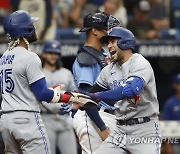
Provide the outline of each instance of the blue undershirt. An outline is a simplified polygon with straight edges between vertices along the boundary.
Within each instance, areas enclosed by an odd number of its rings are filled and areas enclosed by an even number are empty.
[[[54,91],[47,88],[46,83],[46,82],[45,78],[42,78],[36,81],[30,85],[31,90],[35,96],[38,101],[45,101],[49,103],[53,99],[54,95]]]

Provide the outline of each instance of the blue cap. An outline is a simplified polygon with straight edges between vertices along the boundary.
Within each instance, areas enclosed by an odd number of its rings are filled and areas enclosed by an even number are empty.
[[[173,79],[173,83],[180,83],[180,73],[179,73],[175,75]]]
[[[61,54],[61,45],[59,41],[53,40],[51,41],[49,41],[45,43],[43,50],[43,52],[45,52],[48,53],[46,52],[51,53],[56,53]]]

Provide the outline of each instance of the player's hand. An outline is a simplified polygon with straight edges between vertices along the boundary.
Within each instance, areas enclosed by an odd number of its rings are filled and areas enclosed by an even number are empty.
[[[73,108],[70,104],[64,103],[63,104],[62,102],[61,107],[59,111],[59,114],[62,115],[66,114],[72,111],[73,109]]]
[[[61,93],[65,93],[64,88],[65,90],[65,86],[61,84],[57,84],[53,86],[52,89],[57,91]]]
[[[104,130],[102,131],[100,131],[100,136],[103,141],[110,135],[110,131],[108,127]]]
[[[82,107],[88,108],[91,107],[97,107],[98,105],[96,102],[91,99],[92,98],[88,96],[80,93],[74,92],[73,93],[72,91],[71,96],[69,100],[70,103],[72,103],[74,108],[76,109]]]

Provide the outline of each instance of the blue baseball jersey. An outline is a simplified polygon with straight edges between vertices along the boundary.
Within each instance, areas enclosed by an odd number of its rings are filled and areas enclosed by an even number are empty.
[[[172,97],[166,101],[164,108],[164,111],[163,116],[164,120],[180,120],[180,98],[178,98],[175,96]]]
[[[76,59],[73,65],[73,69],[74,79],[76,86],[77,87],[79,87],[81,83],[85,83],[90,85],[93,86],[101,70],[101,66],[97,63],[96,65],[86,66],[80,66],[80,65],[77,60],[78,59]]]

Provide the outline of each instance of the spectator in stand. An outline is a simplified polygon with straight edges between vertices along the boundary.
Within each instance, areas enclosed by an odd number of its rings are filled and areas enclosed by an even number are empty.
[[[170,24],[169,20],[168,13],[167,9],[163,3],[158,2],[158,0],[149,0],[151,6],[151,10],[149,12],[149,17],[151,20],[154,26],[157,30],[166,29],[164,28],[169,28],[169,22]]]
[[[124,4],[127,11],[128,17],[128,19],[131,19],[132,18],[134,14],[134,10],[135,6],[139,3],[140,0],[124,0]]]
[[[175,75],[173,79],[173,88],[175,91],[175,92],[174,96],[170,97],[166,102],[164,107],[163,118],[165,120],[173,120],[180,121],[180,73],[176,75]],[[179,144],[172,144],[172,149],[173,147],[174,154],[179,154],[180,148],[180,141],[179,139]],[[171,145],[170,144],[168,145],[167,143],[166,148],[171,149]]]
[[[74,4],[72,8],[72,10],[70,14],[70,23],[71,23],[70,25],[74,27],[79,28],[83,27],[83,19],[87,14],[95,12],[97,9],[98,11],[98,5],[96,5],[90,2],[90,0],[74,0]]]
[[[18,8],[20,10],[25,10],[29,12],[30,14],[30,15],[39,17],[39,22],[35,23],[35,26],[37,30],[37,36],[39,36],[39,39],[42,40],[53,40],[55,38],[56,32],[56,28],[55,19],[53,17],[53,6],[52,6],[54,1],[52,0],[20,0]]]
[[[6,36],[4,32],[3,25],[2,26],[4,18],[11,13],[11,9],[10,0],[0,0],[0,42],[3,41],[7,40],[6,39]]]
[[[138,4],[135,8],[135,13],[133,19],[128,22],[127,27],[130,30],[134,33],[135,37],[139,40],[149,40],[158,39],[160,38],[160,34],[154,27],[151,21],[148,16],[148,14],[151,8],[150,9],[150,5],[148,1],[143,0],[138,3]]]
[[[123,26],[126,26],[127,24],[127,12],[125,7],[124,6],[123,0],[105,0],[105,2],[99,9],[99,10],[108,14],[111,14],[112,15],[122,22]]]
[[[63,28],[68,28],[70,27],[69,20],[69,13],[72,7],[74,0],[57,0],[55,1],[54,10],[54,14],[57,22],[57,26]]]

